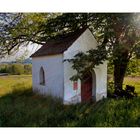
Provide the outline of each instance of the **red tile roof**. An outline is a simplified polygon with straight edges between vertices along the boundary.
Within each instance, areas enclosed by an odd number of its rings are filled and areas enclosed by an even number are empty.
[[[68,34],[70,35],[65,36],[61,36],[61,38],[53,40],[46,41],[48,42],[46,43],[37,51],[33,54],[32,53],[31,57],[35,57],[44,56],[51,55],[60,54],[67,50],[78,38],[87,28],[83,28],[75,32]]]

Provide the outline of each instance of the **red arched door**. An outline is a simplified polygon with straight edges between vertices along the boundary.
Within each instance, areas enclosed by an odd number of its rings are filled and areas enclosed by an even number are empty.
[[[81,82],[81,98],[82,102],[89,101],[93,100],[92,99],[92,74],[87,74],[87,76],[86,74]]]

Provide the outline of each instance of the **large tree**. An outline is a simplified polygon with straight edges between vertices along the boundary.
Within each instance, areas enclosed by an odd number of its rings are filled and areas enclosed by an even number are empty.
[[[9,54],[16,49],[20,48],[19,47],[19,46],[26,45],[30,43],[44,44],[47,40],[47,39],[51,37],[51,34],[54,34],[48,29],[49,30],[44,29],[45,24],[52,18],[56,18],[55,17],[60,14],[47,13],[49,14],[43,13],[2,13],[0,15],[0,57],[2,57],[6,55],[4,54]]]
[[[0,43],[0,51],[1,55],[7,51],[9,52],[18,46],[22,44],[31,42],[41,44],[45,43],[48,39],[53,38],[60,37],[69,33],[77,30],[81,28],[89,27],[95,36],[99,44],[96,50],[91,50],[85,54],[80,53],[75,56],[75,59],[69,60],[71,62],[74,69],[77,70],[77,75],[73,75],[72,79],[81,78],[85,72],[92,71],[95,66],[101,64],[105,60],[109,59],[112,63],[114,67],[114,82],[115,92],[118,92],[118,90],[122,90],[122,86],[125,74],[128,64],[132,57],[134,57],[136,53],[139,54],[139,49],[140,37],[139,39],[140,21],[139,14],[135,13],[121,13],[113,14],[111,13],[107,14],[99,13],[101,14],[93,13],[47,13],[49,14],[43,13],[39,14],[12,14],[12,16],[8,14],[2,15],[0,16],[4,18],[7,17],[8,21],[1,22],[3,20],[0,20],[1,28]]]
[[[98,41],[99,45],[97,49],[98,50],[91,50],[85,54],[79,53],[81,54],[76,55],[74,60],[70,60],[73,64],[73,68],[77,70],[78,74],[73,77],[73,78],[80,77],[87,71],[92,71],[95,66],[100,64],[104,62],[102,60],[109,59],[114,67],[114,83],[115,93],[119,93],[122,89],[124,78],[129,61],[134,57],[139,55],[140,33],[140,27],[139,22],[140,24],[140,19],[139,14],[134,14],[130,13],[124,14],[118,13],[120,14],[96,14],[96,16],[91,24],[94,27],[93,30]],[[80,65],[81,62],[83,62],[83,65]],[[81,73],[81,75],[77,75],[80,73]]]

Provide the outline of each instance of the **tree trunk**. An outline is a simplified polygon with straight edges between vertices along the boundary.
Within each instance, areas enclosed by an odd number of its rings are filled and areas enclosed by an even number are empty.
[[[129,61],[127,60],[123,61],[123,62],[119,60],[115,63],[114,64],[114,84],[115,94],[119,94],[120,92],[121,90],[122,92],[123,86],[124,79],[128,64]]]

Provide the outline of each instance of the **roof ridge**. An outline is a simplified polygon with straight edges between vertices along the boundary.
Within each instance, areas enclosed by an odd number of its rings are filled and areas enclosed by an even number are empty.
[[[83,29],[76,30],[73,32],[69,34],[63,38],[62,35],[60,38],[54,39],[49,40],[45,43],[44,44],[40,49],[30,56],[32,57],[36,57],[49,55],[60,54],[67,50],[82,34],[83,33],[86,31],[87,27],[85,28],[81,28]]]

